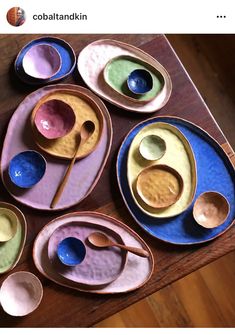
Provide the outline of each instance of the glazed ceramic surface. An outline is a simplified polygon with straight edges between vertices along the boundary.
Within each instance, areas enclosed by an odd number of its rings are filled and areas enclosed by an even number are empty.
[[[43,154],[47,162],[47,169],[42,181],[24,193],[10,182],[7,171],[10,159],[19,152],[30,149],[32,150],[39,149],[35,143],[30,123],[30,118],[31,112],[36,103],[44,96],[56,89],[77,89],[90,97],[99,107],[102,111],[104,118],[102,135],[99,143],[95,150],[87,157],[75,163],[68,182],[62,196],[56,206],[53,210],[67,208],[80,202],[91,192],[98,180],[102,172],[110,150],[112,139],[112,127],[110,117],[108,112],[101,100],[88,90],[74,85],[56,85],[52,86],[47,86],[36,91],[29,95],[18,107],[11,119],[8,128],[3,147],[1,163],[1,171],[2,179],[8,191],[20,202],[34,208],[44,210],[51,210],[50,205],[59,184],[66,171],[68,165],[67,161],[56,159],[50,155]]]
[[[153,79],[152,75],[148,70],[142,69],[136,69],[130,73],[127,80],[127,84],[130,91],[137,95],[145,95],[153,89]],[[159,82],[159,86],[161,87],[161,85]]]
[[[78,265],[82,263],[86,255],[86,249],[84,244],[80,239],[73,237],[67,237],[58,243],[57,248],[57,255],[60,261],[65,265],[70,266],[74,266]]]
[[[43,156],[35,151],[30,150],[24,151],[19,153],[11,159],[9,166],[9,175],[12,182],[17,186],[21,188],[29,188],[37,184],[43,177],[45,173],[46,169],[46,162]]]
[[[216,192],[212,192],[208,191],[210,192],[205,192],[200,195],[197,199],[194,205],[193,212],[193,216],[197,223],[206,228],[214,228],[224,223],[229,213],[229,204],[226,198],[221,194]]]
[[[16,215],[12,210],[5,208],[1,208],[0,206],[0,243],[8,241],[13,238],[17,231],[18,225],[18,220]]]
[[[154,237],[170,243],[179,244],[192,244],[205,242],[218,236],[227,230],[232,224],[235,217],[235,184],[234,186],[235,174],[234,169],[229,159],[217,142],[200,128],[184,120],[172,117],[160,117],[147,120],[133,128],[124,141],[119,152],[117,162],[117,174],[120,190],[127,207],[134,218],[140,226]],[[152,217],[142,211],[134,200],[130,188],[128,184],[126,171],[127,165],[129,147],[138,132],[146,126],[158,122],[166,122],[176,127],[180,130],[190,143],[197,163],[197,186],[195,199],[202,193],[209,190],[219,192],[226,197],[230,205],[230,213],[224,224],[216,228],[208,229],[201,227],[194,221],[192,211],[193,207],[193,203],[184,212],[177,216],[165,219]]]
[[[62,61],[59,52],[52,46],[48,44],[39,44],[33,46],[28,50],[23,58],[22,63],[23,68],[26,74],[32,77],[39,79],[47,79],[53,76],[60,70]]]
[[[44,83],[51,83],[62,79],[68,76],[73,71],[76,64],[76,57],[73,49],[68,43],[61,39],[53,37],[44,37],[37,39],[33,40],[24,46],[21,50],[17,56],[15,63],[15,69],[16,73],[21,80],[28,84],[37,85]],[[48,79],[37,79],[27,75],[24,71],[22,64],[23,59],[27,52],[34,46],[42,44],[43,43],[48,44],[55,48],[60,55],[62,62],[60,70],[52,77]]]
[[[111,282],[118,278],[124,268],[126,261],[126,252],[114,247],[100,249],[91,245],[87,239],[90,234],[96,232],[104,232],[112,240],[117,243],[123,244],[124,243],[120,235],[104,226],[87,222],[73,222],[61,226],[55,230],[49,240],[48,247],[48,255],[55,270],[66,278],[78,283],[93,286],[102,286]],[[57,251],[58,246],[62,241],[69,237],[74,237],[80,240],[85,245],[86,251],[85,257],[82,263],[74,267],[69,268],[65,266],[58,260]]]
[[[41,301],[43,294],[43,288],[41,283],[39,279],[33,274],[29,272],[21,271],[20,272],[16,272],[8,276],[4,281],[1,287],[0,292],[0,298],[2,307],[7,314],[14,316],[24,316],[29,314],[33,312],[39,305]]]
[[[159,159],[165,154],[166,150],[166,142],[160,137],[156,135],[151,135],[148,135],[143,138],[142,139],[139,146],[139,151],[141,156],[145,159],[155,161]]]
[[[104,118],[102,109],[96,101],[84,92],[84,89],[78,86],[77,85],[75,90],[62,89],[50,93],[46,96],[42,97],[32,114],[32,123],[34,138],[39,147],[50,155],[61,158],[69,159],[73,158],[78,143],[79,133],[82,125],[85,121],[89,120],[93,122],[95,126],[95,129],[92,135],[79,149],[77,153],[77,159],[82,158],[90,154],[98,144],[102,135]],[[65,136],[54,141],[46,139],[39,133],[34,125],[34,116],[37,108],[52,100],[59,100],[71,106],[76,116],[76,121],[72,131]]]
[[[106,100],[120,107],[130,111],[134,111],[144,113],[144,112],[149,113],[156,111],[164,106],[167,102],[171,94],[172,86],[171,80],[169,75],[165,68],[155,59],[141,50],[123,42],[108,39],[106,40],[99,40],[92,43],[85,47],[80,53],[78,59],[78,69],[85,83],[97,94]],[[140,59],[148,64],[155,69],[156,72],[160,73],[163,78],[164,84],[161,90],[154,99],[144,104],[140,104],[139,102],[130,101],[124,96],[122,96],[106,83],[103,76],[103,71],[107,63],[112,59],[119,56],[129,56]]]
[[[56,139],[62,137],[66,135],[71,131],[74,126],[76,119],[75,114],[71,106],[64,102],[56,99],[53,99],[46,102],[39,106],[39,108],[35,110],[34,116],[34,123],[38,131],[45,137],[49,139]]]
[[[135,131],[135,135],[132,139],[129,149],[127,165],[127,176],[133,198],[136,203],[144,213],[154,217],[169,217],[177,215],[181,213],[190,205],[193,200],[197,182],[196,173],[196,165],[193,153],[190,144],[181,132],[171,124],[162,122],[149,122],[151,123],[146,123],[144,127],[138,127],[139,131]],[[143,169],[156,164],[164,164],[176,170],[183,179],[184,188],[180,199],[174,204],[169,207],[157,209],[146,204],[141,198],[137,197],[136,184],[137,178]],[[139,152],[139,147],[143,138],[149,135],[156,135],[161,137],[166,143],[166,152],[162,158],[157,161],[149,161],[142,158]]]
[[[26,239],[27,227],[26,221],[24,216],[20,210],[16,207],[10,204],[4,202],[0,202],[0,207],[11,211],[17,216],[17,230],[13,238],[6,242],[0,243],[0,275],[14,268],[18,262],[22,253]]]
[[[130,98],[135,102],[145,102],[153,99],[161,90],[164,84],[164,80],[160,73],[154,68],[149,65],[149,64],[142,61],[140,59],[128,56],[121,56],[110,60],[105,67],[103,72],[104,78],[107,84],[111,87],[117,92]],[[132,83],[138,89],[135,84],[138,77],[134,76],[136,69],[147,72],[150,77],[151,84],[148,88],[146,94],[135,94],[135,90],[136,89],[132,90],[132,86],[128,87],[128,83]]]
[[[60,217],[52,221],[42,229],[35,240],[33,252],[33,256],[34,262],[38,270],[45,276],[58,284],[78,290],[86,291],[103,294],[108,293],[120,293],[134,290],[143,285],[149,280],[153,270],[153,257],[151,251],[145,242],[132,230],[130,228],[119,221],[103,214],[92,212],[79,212],[77,213],[71,213]],[[114,231],[121,236],[125,244],[136,247],[143,248],[150,253],[150,258],[143,258],[130,253],[127,254],[127,263],[122,273],[116,280],[104,287],[99,289],[92,289],[71,281],[58,274],[49,260],[47,253],[48,240],[53,232],[59,227],[72,222],[88,222],[101,225]]]

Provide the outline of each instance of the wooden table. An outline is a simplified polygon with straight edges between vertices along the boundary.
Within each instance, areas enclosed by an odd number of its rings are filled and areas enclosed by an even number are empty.
[[[171,98],[165,107],[155,114],[145,115],[130,113],[105,102],[110,112],[113,124],[114,136],[111,153],[101,178],[91,195],[79,205],[60,213],[62,214],[78,210],[93,210],[113,216],[121,220],[139,233],[149,245],[155,255],[155,271],[149,282],[139,290],[127,294],[101,296],[77,292],[57,285],[41,276],[35,268],[32,258],[32,247],[35,236],[46,223],[61,214],[49,214],[30,209],[15,202],[4,189],[2,182],[0,200],[10,202],[18,206],[25,213],[28,223],[28,233],[26,246],[19,263],[13,271],[26,270],[34,272],[42,281],[44,288],[44,295],[41,305],[33,314],[23,318],[12,318],[0,310],[0,326],[5,327],[88,327],[151,294],[174,281],[188,274],[234,249],[235,227],[230,228],[225,234],[213,241],[199,246],[176,246],[167,244],[152,238],[136,224],[123,203],[116,181],[115,164],[118,149],[127,132],[137,123],[153,115],[171,115],[178,116],[191,121],[203,128],[219,142],[235,164],[235,156],[219,127],[216,123],[168,42],[164,36],[150,35],[59,35],[71,44],[77,55],[81,49],[94,40],[107,37],[127,42],[139,47],[150,54],[163,64],[171,76],[173,84],[173,90]],[[0,40],[1,51],[0,56],[0,134],[2,143],[5,133],[7,124],[13,112],[25,96],[34,89],[23,84],[15,77],[12,64],[17,53],[24,44],[39,36],[25,35],[1,35]],[[76,70],[74,76],[70,76],[64,82],[85,85]],[[8,275],[1,276],[0,282]]]

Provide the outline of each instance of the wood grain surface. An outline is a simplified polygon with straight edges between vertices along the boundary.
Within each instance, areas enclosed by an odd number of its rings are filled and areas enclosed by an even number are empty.
[[[18,266],[12,271],[23,270],[31,271],[40,277],[44,286],[44,295],[41,305],[33,314],[23,318],[12,318],[0,310],[0,327],[85,327],[90,326],[153,293],[172,282],[188,274],[234,249],[235,228],[233,227],[220,237],[214,241],[201,246],[173,246],[151,238],[136,224],[124,205],[119,192],[116,180],[115,167],[117,151],[125,135],[134,125],[149,116],[127,112],[105,102],[111,114],[114,131],[114,138],[111,153],[102,176],[91,195],[79,205],[61,213],[61,214],[78,210],[93,210],[110,215],[119,219],[135,230],[149,245],[154,254],[156,264],[154,273],[151,279],[143,288],[131,293],[114,296],[98,296],[76,292],[59,286],[42,277],[36,270],[32,260],[32,247],[35,236],[47,222],[59,215],[36,211],[17,204],[4,189],[1,182],[1,195],[0,200],[7,201],[17,205],[25,213],[28,223],[28,233],[26,246]],[[149,35],[59,35],[71,44],[77,54],[87,44],[99,38],[109,37],[132,44],[149,53],[165,66],[171,76],[173,83],[173,90],[172,95],[167,105],[157,113],[150,115],[174,115],[190,120],[203,128],[219,142],[228,153],[234,163],[234,153],[184,69],[168,42],[164,36]],[[5,133],[7,124],[13,112],[24,97],[35,89],[20,82],[15,76],[12,65],[19,50],[25,43],[40,35],[1,35],[0,40],[1,49],[0,62],[0,89],[1,93],[0,106],[0,134],[2,143]],[[84,84],[77,71],[73,75],[62,82]],[[0,280],[1,281],[8,275],[3,275]]]

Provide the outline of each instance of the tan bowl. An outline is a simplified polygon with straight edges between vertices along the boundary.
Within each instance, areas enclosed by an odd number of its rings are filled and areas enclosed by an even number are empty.
[[[217,192],[212,191],[206,192],[201,194],[197,199],[194,205],[193,210],[193,216],[196,222],[200,225],[206,228],[214,228],[219,226],[224,223],[229,214],[230,208],[229,204],[226,198],[221,194]]]
[[[137,177],[136,188],[138,194],[145,203],[154,208],[165,208],[170,206],[177,202],[183,192],[183,188],[184,184],[181,175],[174,169],[167,165],[157,164],[159,165],[153,165],[144,169]]]

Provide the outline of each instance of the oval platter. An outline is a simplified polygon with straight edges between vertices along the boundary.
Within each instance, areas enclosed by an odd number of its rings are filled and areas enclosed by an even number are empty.
[[[86,46],[80,53],[78,57],[78,71],[89,88],[104,99],[117,106],[127,110],[143,113],[151,113],[160,109],[166,104],[170,97],[172,89],[172,83],[169,75],[165,68],[154,58],[140,49],[128,44],[122,42],[109,39],[102,39],[94,42]],[[161,74],[164,81],[164,84],[161,90],[154,99],[143,104],[138,101],[137,102],[131,101],[124,96],[122,96],[106,83],[104,79],[103,72],[108,62],[112,59],[120,56],[130,56],[139,59],[148,64]]]
[[[77,204],[90,194],[98,181],[104,168],[106,162],[110,151],[112,140],[112,126],[110,116],[103,102],[87,89],[76,85],[60,84],[58,85],[46,86],[32,93],[18,106],[9,123],[7,133],[4,141],[1,160],[1,174],[4,185],[11,195],[18,201],[30,207],[42,210],[61,210]],[[42,180],[36,185],[30,189],[23,191],[12,184],[8,175],[8,168],[10,159],[21,151],[30,150],[39,150],[34,140],[33,132],[31,128],[31,111],[39,100],[44,96],[58,89],[58,90],[65,89],[76,90],[83,93],[101,109],[103,114],[103,128],[101,138],[97,147],[90,155],[76,162],[74,166],[63,194],[55,208],[51,209],[50,205],[59,184],[68,166],[68,161],[59,159],[41,151],[47,162],[47,170]]]
[[[64,286],[80,291],[103,294],[119,293],[132,291],[144,285],[150,278],[153,272],[154,264],[154,259],[151,251],[147,244],[142,239],[139,235],[123,223],[109,216],[100,213],[92,212],[77,212],[75,213],[70,213],[57,218],[46,225],[39,233],[35,240],[33,250],[33,258],[35,265],[41,274],[58,284]],[[127,254],[127,262],[125,267],[120,276],[111,283],[104,287],[99,289],[86,286],[76,283],[60,275],[54,268],[48,257],[47,249],[48,245],[48,241],[52,233],[59,227],[70,222],[89,222],[101,225],[114,231],[121,236],[125,244],[135,247],[143,248],[149,252],[150,256],[149,258],[143,258],[130,253]]]
[[[229,158],[219,144],[206,132],[197,126],[185,120],[174,117],[155,117],[140,123],[131,130],[124,140],[119,151],[117,161],[117,177],[120,190],[124,201],[131,214],[137,223],[147,232],[154,237],[169,243],[181,245],[204,243],[215,238],[223,233],[233,225],[235,217],[235,173],[234,168]],[[133,197],[128,183],[127,174],[127,168],[128,154],[130,146],[137,133],[146,126],[158,122],[164,122],[178,128],[181,133],[183,134],[190,144],[193,151],[197,167],[197,186],[194,201],[184,212],[177,216],[169,218],[155,218],[143,212],[136,203]],[[230,205],[230,212],[225,222],[220,226],[212,229],[208,229],[201,227],[194,221],[192,211],[193,205],[198,196],[202,193],[209,190],[219,192],[225,196]]]
[[[14,237],[10,240],[6,242],[0,244],[0,275],[9,271],[13,269],[17,264],[22,254],[26,239],[27,231],[27,225],[26,220],[22,212],[15,206],[11,204],[4,202],[0,202],[0,208],[6,208],[14,212],[17,217],[18,221],[17,231]]]
[[[127,177],[132,196],[138,206],[145,214],[158,218],[165,218],[178,215],[188,208],[192,202],[196,191],[197,179],[196,164],[193,152],[190,144],[182,133],[175,127],[168,123],[161,122],[149,123],[139,131],[133,139],[128,152],[127,171]],[[136,181],[139,173],[145,168],[156,164],[162,164],[167,165],[176,170],[181,175],[184,183],[183,192],[180,198],[176,203],[169,207],[161,209],[154,208],[148,205],[138,196],[136,188]],[[166,152],[161,159],[154,161],[149,161],[142,158],[139,153],[139,145],[143,138],[149,135],[156,135],[162,138],[166,144]]]
[[[16,58],[14,66],[16,74],[21,80],[27,84],[34,85],[39,85],[49,83],[53,83],[60,80],[65,78],[72,73],[76,65],[76,56],[74,51],[70,44],[62,39],[48,36],[50,37],[42,37],[31,41],[22,48],[18,54]],[[37,79],[30,76],[25,73],[22,64],[23,58],[28,51],[31,47],[43,43],[49,44],[57,50],[60,55],[62,62],[60,70],[53,76],[51,78],[42,80],[43,79]]]

